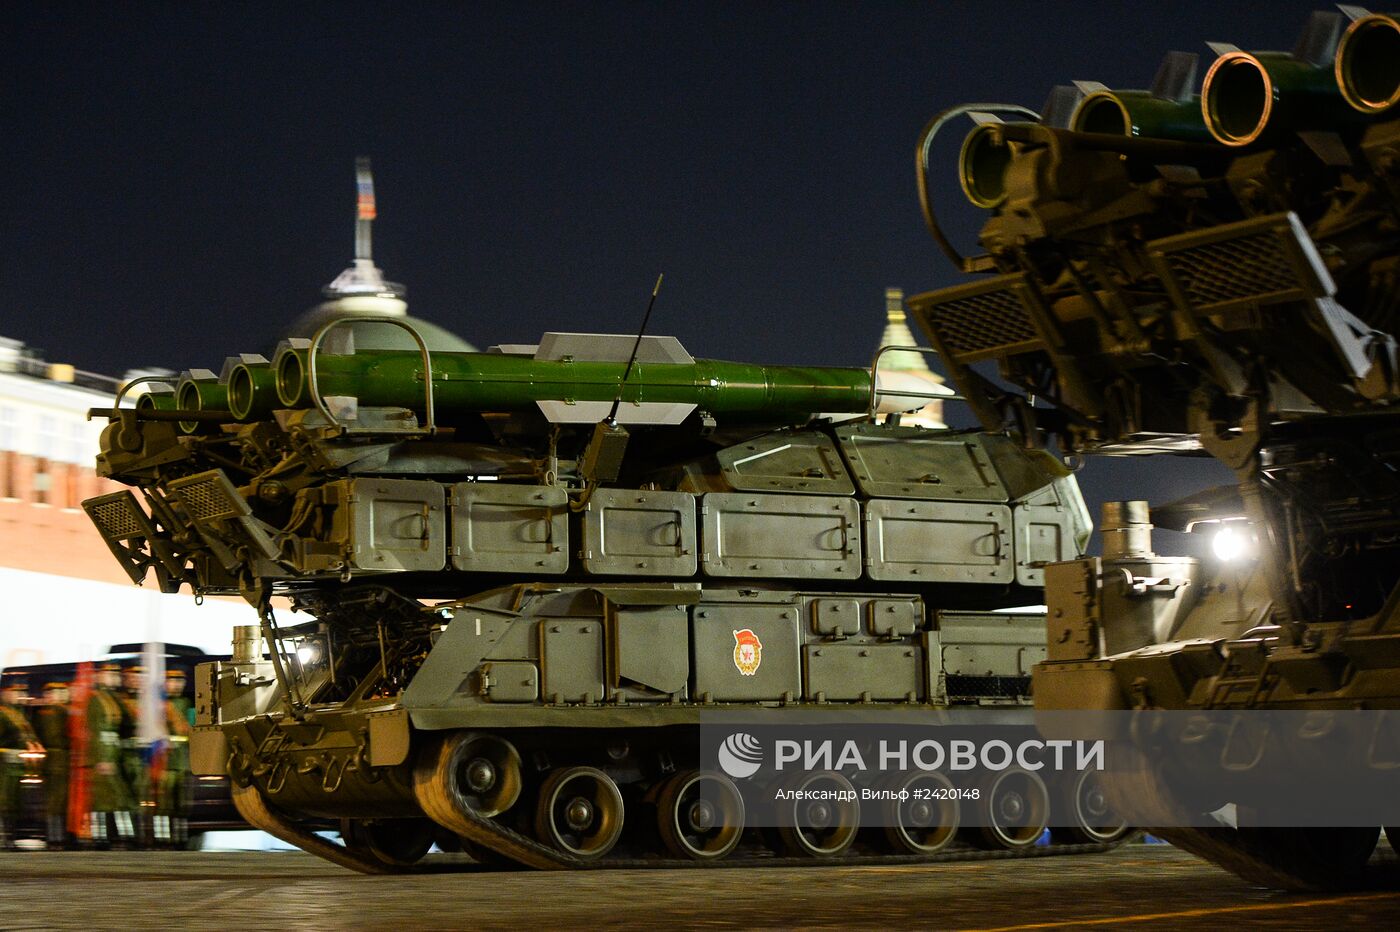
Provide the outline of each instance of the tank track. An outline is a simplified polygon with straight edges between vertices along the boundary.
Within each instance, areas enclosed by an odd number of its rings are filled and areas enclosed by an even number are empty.
[[[1365,884],[1363,865],[1379,836],[1379,829],[1290,828],[1245,830],[1222,826],[1218,828],[1150,828],[1151,833],[1252,883],[1275,889],[1316,892],[1350,888]]]
[[[368,854],[362,854],[344,846],[332,843],[277,813],[267,802],[261,791],[254,785],[242,787],[234,783],[231,788],[232,799],[237,810],[250,825],[279,839],[343,867],[363,873],[380,875],[405,872],[404,870],[384,863]]]
[[[467,851],[483,851],[520,867],[542,870],[724,868],[764,866],[845,866],[922,864],[1099,853],[1116,848],[1122,841],[1099,843],[1071,843],[1021,849],[986,850],[963,848],[927,855],[899,854],[877,855],[859,854],[826,858],[787,856],[730,858],[710,862],[671,857],[621,857],[583,858],[559,851],[494,820],[456,806],[441,780],[434,778],[440,772],[438,754],[430,754],[418,763],[414,781],[415,795],[425,814],[435,823],[465,842]],[[390,865],[378,858],[326,840],[274,811],[256,785],[234,787],[233,796],[238,810],[250,824],[286,842],[346,868],[370,875],[422,872],[428,865]],[[467,871],[494,869],[498,864],[459,863],[431,867],[436,870]]]
[[[1158,772],[1139,754],[1135,765],[1106,773],[1103,785],[1112,805],[1153,825],[1145,831],[1237,875],[1248,882],[1273,889],[1315,892],[1353,888],[1365,884],[1365,866],[1379,837],[1380,828],[1235,828],[1228,826],[1188,826],[1193,814],[1174,794]]]

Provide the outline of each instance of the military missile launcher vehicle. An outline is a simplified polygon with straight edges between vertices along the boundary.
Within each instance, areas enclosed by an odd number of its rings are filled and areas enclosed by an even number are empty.
[[[478,352],[434,351],[402,318],[363,318],[325,323],[310,340],[286,340],[271,358],[243,354],[108,409],[98,471],[133,487],[83,504],[133,582],[153,578],[163,591],[245,597],[258,621],[239,631],[231,660],[199,668],[194,768],[231,775],[239,808],[250,822],[340,864],[371,873],[411,869],[433,845],[532,867],[710,862],[722,858],[957,858],[956,806],[911,805],[888,831],[860,833],[817,804],[772,836],[745,830],[743,806],[727,777],[697,759],[696,724],[703,712],[916,709],[991,704],[1029,718],[1029,667],[1044,655],[1042,618],[993,610],[1041,602],[1044,564],[1080,555],[1091,526],[1074,478],[1053,458],[996,434],[902,426],[889,412],[921,408],[929,399],[881,391],[878,369],[764,366],[694,359],[674,338],[548,333],[537,343]],[[1072,831],[1050,851],[1098,850],[1123,835],[1094,786],[1052,787],[1030,772],[982,801],[1026,819],[989,818],[973,840],[1007,854],[1032,853],[1055,805]],[[417,350],[356,348],[369,326],[406,331]],[[339,820],[345,844],[325,842],[311,828]],[[291,624],[273,599],[286,599],[306,620]]]
[[[1150,90],[1122,91],[1087,83],[1055,89],[1042,115],[1014,105],[957,107],[932,120],[917,148],[920,190],[930,231],[957,268],[979,279],[911,298],[911,309],[985,426],[1073,456],[1158,453],[1213,456],[1234,471],[1239,483],[1148,512],[1145,502],[1110,503],[1104,516],[1102,553],[1047,568],[1049,658],[1034,669],[1035,705],[1042,710],[1176,710],[1200,714],[1189,729],[1125,737],[1170,762],[1127,779],[1108,778],[1110,799],[1150,811],[1149,830],[1256,881],[1293,888],[1354,883],[1377,841],[1378,827],[1291,827],[1258,823],[1249,796],[1231,795],[1231,770],[1287,770],[1278,759],[1230,760],[1230,736],[1207,714],[1240,710],[1309,712],[1313,737],[1344,726],[1343,715],[1400,708],[1400,356],[1400,17],[1343,7],[1343,14],[1316,13],[1293,52],[1248,52],[1222,44],[1197,93],[1194,55],[1169,54]],[[928,182],[933,138],[955,115],[976,118],[961,150],[959,174],[967,198],[990,213],[980,231],[981,256],[963,256],[939,224]],[[1151,526],[1215,531],[1214,559],[1159,556],[1152,551]],[[1394,766],[1372,739],[1368,758],[1335,760],[1336,771],[1369,771],[1383,787]],[[1235,806],[1236,825],[1203,826],[1188,817]]]

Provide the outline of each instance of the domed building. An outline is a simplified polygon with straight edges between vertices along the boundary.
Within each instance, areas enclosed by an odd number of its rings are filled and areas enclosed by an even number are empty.
[[[408,315],[404,285],[387,281],[372,259],[371,225],[377,214],[372,178],[368,159],[357,159],[356,247],[354,262],[323,289],[324,301],[296,319],[282,336],[289,338],[311,338],[328,322],[339,319],[387,317],[405,321],[418,331],[430,351],[473,352],[476,347],[440,326]],[[342,353],[358,350],[417,350],[417,345],[407,331],[399,327],[365,321],[348,324],[331,332],[327,348]]]

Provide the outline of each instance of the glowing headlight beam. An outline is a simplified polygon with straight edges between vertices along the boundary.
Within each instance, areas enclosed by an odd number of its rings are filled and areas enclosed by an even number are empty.
[[[1214,533],[1211,543],[1212,551],[1216,557],[1223,562],[1232,562],[1247,556],[1250,548],[1250,543],[1246,535],[1230,524],[1226,524]]]

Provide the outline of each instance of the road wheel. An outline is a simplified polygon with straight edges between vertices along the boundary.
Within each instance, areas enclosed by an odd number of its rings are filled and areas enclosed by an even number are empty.
[[[739,843],[744,829],[745,813],[743,798],[734,783],[723,774],[707,771],[692,771],[677,774],[666,781],[657,800],[658,827],[667,850],[675,856],[697,860],[717,860],[730,854]]]
[[[917,772],[898,776],[886,788],[894,794],[908,794],[904,799],[888,799],[884,801],[885,836],[891,848],[901,854],[927,855],[936,853],[947,847],[955,838],[961,818],[960,805],[951,782],[945,775],[937,772]]]
[[[487,818],[497,816],[511,808],[519,797],[522,785],[521,759],[511,742],[497,736],[463,731],[448,734],[425,747],[420,755],[414,776],[416,790],[447,809]]]
[[[1052,828],[1052,838],[1070,843],[1108,844],[1117,842],[1131,833],[1132,829],[1110,804],[1103,781],[1097,771],[1087,770],[1079,774],[1062,789],[1063,806],[1057,813],[1057,821],[1067,822],[1065,826]]]
[[[968,840],[976,846],[988,849],[1022,850],[1033,847],[1044,832],[1048,822],[1050,799],[1047,784],[1035,773],[1016,766],[993,774],[980,788],[977,810],[979,826],[968,834]]]
[[[854,841],[859,827],[859,805],[856,792],[850,781],[839,772],[826,771],[802,775],[783,788],[793,797],[779,800],[779,836],[783,848],[788,854],[818,858],[836,857],[846,851]]]
[[[567,854],[584,859],[595,859],[606,855],[616,843],[622,832],[624,817],[624,802],[617,784],[603,771],[590,767],[578,766],[558,769],[552,772],[541,787],[536,812],[535,827],[538,840]]]
[[[341,819],[341,833],[343,842],[350,850],[371,855],[390,867],[408,867],[422,859],[432,847],[436,830],[435,824],[428,819],[373,819],[367,820]]]

